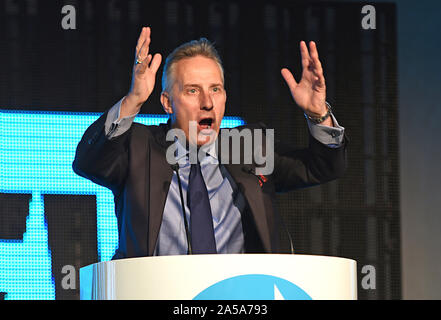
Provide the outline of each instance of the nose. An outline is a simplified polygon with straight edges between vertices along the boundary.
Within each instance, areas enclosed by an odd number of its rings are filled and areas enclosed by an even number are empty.
[[[213,99],[213,98],[210,93],[206,92],[204,92],[201,96],[201,101],[200,106],[201,110],[205,110],[208,111],[212,110],[214,106]]]

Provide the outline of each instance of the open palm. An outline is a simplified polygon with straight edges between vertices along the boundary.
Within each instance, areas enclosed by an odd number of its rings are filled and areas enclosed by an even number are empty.
[[[135,60],[133,68],[131,88],[129,94],[136,99],[138,103],[144,103],[148,98],[154,89],[156,74],[161,63],[162,58],[160,54],[155,54],[153,57],[149,52],[149,46],[151,41],[150,34],[151,36],[151,31],[150,27],[144,27],[138,39],[135,54]]]
[[[319,117],[326,113],[327,110],[325,100],[326,102],[326,87],[321,64],[319,60],[317,48],[315,43],[311,41],[309,45],[309,51],[304,41],[300,41],[300,49],[303,69],[302,74],[302,78],[298,84],[291,72],[286,68],[282,68],[281,73],[286,82],[297,105],[307,114],[313,117]]]

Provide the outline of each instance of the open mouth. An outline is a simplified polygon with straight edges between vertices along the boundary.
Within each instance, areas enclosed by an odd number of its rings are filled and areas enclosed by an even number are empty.
[[[207,129],[211,129],[213,124],[213,119],[211,118],[204,118],[200,120],[198,124],[201,131],[202,130]]]

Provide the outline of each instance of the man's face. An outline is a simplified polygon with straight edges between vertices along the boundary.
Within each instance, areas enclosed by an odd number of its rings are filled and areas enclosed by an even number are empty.
[[[210,134],[213,138],[218,136],[221,122],[224,115],[226,99],[226,93],[223,84],[222,76],[220,68],[214,60],[201,56],[186,58],[179,61],[174,65],[174,72],[173,83],[170,95],[173,114],[171,120],[174,128],[178,128],[184,131],[189,142],[195,144],[195,140],[189,135],[190,121],[193,121],[197,128],[197,145],[201,145],[207,143],[210,139]]]

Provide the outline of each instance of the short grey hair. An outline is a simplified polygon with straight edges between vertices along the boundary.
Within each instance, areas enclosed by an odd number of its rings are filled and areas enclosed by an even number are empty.
[[[171,52],[166,59],[163,70],[162,81],[162,91],[170,92],[174,80],[173,77],[173,66],[179,61],[183,59],[188,58],[199,56],[203,56],[210,59],[214,60],[218,65],[221,71],[222,82],[224,82],[224,72],[221,59],[217,51],[212,42],[205,38],[201,38],[198,40],[193,40],[183,44],[178,47]]]

